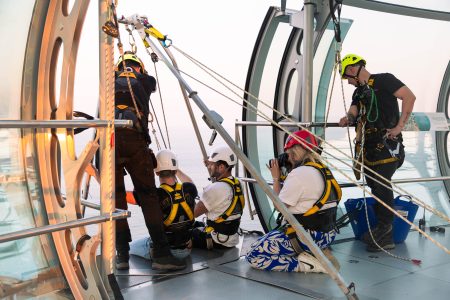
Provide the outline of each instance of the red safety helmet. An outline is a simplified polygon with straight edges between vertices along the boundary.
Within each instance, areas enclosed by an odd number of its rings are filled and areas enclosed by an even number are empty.
[[[299,145],[303,147],[304,149],[309,150],[313,150],[317,148],[318,147],[318,143],[314,135],[308,131],[306,130],[300,130],[293,133],[296,137],[297,137],[302,141],[299,141],[293,137],[289,135],[284,146],[285,151],[295,145]]]

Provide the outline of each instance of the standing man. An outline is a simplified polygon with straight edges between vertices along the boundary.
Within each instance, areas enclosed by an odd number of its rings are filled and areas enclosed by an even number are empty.
[[[166,236],[164,232],[162,212],[158,201],[153,170],[156,162],[153,152],[149,149],[150,139],[148,131],[149,97],[156,89],[156,79],[147,74],[141,60],[133,52],[126,52],[119,60],[117,64],[118,70],[115,81],[115,119],[133,120],[133,128],[117,128],[115,132],[116,147],[115,152],[116,167],[115,171],[116,191],[116,208],[127,210],[126,194],[124,180],[124,169],[129,173],[141,203],[141,207],[147,228],[152,238],[154,247],[152,265],[152,269],[169,270],[176,270],[186,268],[185,263],[172,256]],[[116,220],[116,268],[120,270],[129,269],[129,243],[132,239],[127,219]]]
[[[229,147],[225,146],[221,146],[214,149],[206,162],[207,167],[213,183],[206,187],[203,192],[201,199],[196,205],[194,211],[194,217],[198,217],[205,214],[207,218],[207,226],[194,228],[193,233],[193,244],[195,248],[210,249],[225,249],[235,247],[239,242],[239,237],[238,232],[243,211],[244,205],[244,199],[241,186],[239,181],[231,175],[232,168],[237,162],[237,157]]]
[[[402,164],[405,156],[402,136],[401,132],[409,118],[412,112],[416,97],[408,87],[393,75],[389,73],[371,74],[365,69],[366,61],[360,56],[353,54],[348,54],[341,60],[340,73],[342,78],[348,80],[348,83],[356,87],[352,97],[352,103],[346,116],[340,119],[339,126],[345,126],[357,123],[357,128],[355,156],[359,155],[362,141],[364,142],[363,149],[364,165],[371,169],[366,173],[391,187],[391,184],[378,179],[377,173],[390,181],[394,173]],[[395,248],[392,228],[393,214],[381,204],[377,202],[375,206],[375,214],[378,220],[376,227],[372,229],[373,240],[369,233],[363,236],[362,240],[368,244],[367,251],[372,252],[381,251],[380,247],[384,249],[391,249]],[[367,183],[373,194],[379,198],[392,209],[394,197],[393,191],[366,177]],[[402,109],[400,114],[397,98],[402,100]]]

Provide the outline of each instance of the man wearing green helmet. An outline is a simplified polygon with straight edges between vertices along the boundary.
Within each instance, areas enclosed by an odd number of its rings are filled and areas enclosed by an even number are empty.
[[[371,74],[366,68],[366,61],[360,56],[353,54],[348,54],[341,60],[340,73],[342,78],[348,80],[348,83],[356,87],[352,97],[352,103],[346,116],[340,119],[339,126],[345,126],[357,123],[357,131],[355,153],[356,158],[361,152],[364,160],[364,165],[370,169],[366,174],[382,182],[376,174],[380,175],[390,181],[396,170],[402,165],[404,158],[404,149],[401,131],[411,115],[416,97],[408,87],[393,75],[389,73]],[[367,243],[367,251],[374,252],[382,249],[391,249],[395,248],[392,228],[393,214],[381,204],[377,202],[375,206],[375,212],[378,222],[372,230],[373,240],[369,233],[363,236],[362,240]],[[366,176],[367,183],[373,194],[393,209],[394,192]],[[400,113],[397,99],[402,100],[402,108]]]

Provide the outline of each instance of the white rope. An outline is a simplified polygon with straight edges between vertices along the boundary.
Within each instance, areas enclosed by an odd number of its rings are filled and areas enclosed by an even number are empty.
[[[331,166],[362,190],[367,192],[387,209],[410,225],[447,253],[450,254],[449,250],[441,244],[433,239],[418,227],[387,205],[380,199],[374,195],[357,182],[355,181],[339,169],[327,159],[321,156],[314,151],[314,155],[316,155],[319,160],[325,161],[327,165]],[[248,101],[240,96],[208,72],[203,70],[231,91],[252,108],[249,108],[258,115],[298,141],[301,142],[298,138],[286,129],[275,122],[269,117],[262,113],[253,105]],[[367,167],[362,163],[356,161],[320,137],[315,136],[320,140],[324,142],[342,154],[361,166],[363,174],[372,180],[398,193],[392,188],[369,175],[364,173]],[[434,213],[450,223],[449,218],[415,197],[404,191],[404,193],[410,196],[414,203],[418,203],[423,207]],[[180,70],[184,74],[228,99],[246,109],[250,107],[246,107],[234,100],[192,76]],[[334,155],[326,151],[322,151],[354,170],[355,168]],[[268,105],[256,97],[245,91],[243,92],[251,96],[256,100],[269,107]],[[231,84],[240,89],[240,88],[211,69],[211,72],[216,74]],[[269,108],[283,116],[290,121],[290,118],[272,107]],[[374,174],[389,183],[394,184],[378,174]],[[309,131],[306,127],[298,126],[303,129]],[[200,63],[201,65],[210,70],[209,68]],[[175,49],[180,50],[174,46]]]
[[[259,110],[255,106],[232,90],[222,82],[215,77],[212,73],[224,80],[262,104],[291,122],[296,122],[290,118],[250,93],[241,88],[221,75],[200,62],[194,58],[178,48],[174,45],[172,45],[174,48],[189,59],[217,81],[254,109],[254,112]],[[450,223],[450,218],[422,201],[396,185],[379,174],[374,174],[379,178],[392,185],[392,187],[369,175],[366,176],[385,187],[399,194],[405,194],[410,196],[412,201],[417,204],[426,209]],[[370,169],[345,153],[320,137],[312,133],[319,140],[349,159],[358,166],[358,165],[364,170],[370,170]],[[357,170],[355,168],[339,158],[326,151],[322,151],[354,170]],[[281,130],[281,127],[269,117],[265,116],[264,119],[268,121],[273,125],[279,127]],[[299,125],[301,129],[309,131],[306,127]],[[241,104],[234,101],[233,102],[245,108],[247,108]],[[351,182],[358,184],[354,179],[350,179]],[[336,170],[345,176],[343,172],[336,168]],[[204,84],[206,86],[210,88],[208,85]],[[224,95],[218,92],[219,94]]]
[[[241,88],[194,58],[172,44],[174,48],[189,59],[229,90],[231,91],[252,108],[256,114],[262,117],[266,120],[298,141],[301,142],[299,139],[286,129],[281,126],[262,113],[257,114],[259,110],[247,100],[241,97],[234,91],[210,73],[212,73],[216,75],[227,82],[245,93],[275,112],[283,116],[289,121],[294,122],[292,119],[262,101],[255,96]],[[397,186],[382,176],[375,173],[376,176],[388,183],[396,187],[397,189],[410,196],[412,201],[439,216],[450,223],[450,219],[442,213],[436,210],[417,198]],[[441,248],[448,253],[448,250],[430,237],[419,228],[400,215],[394,210],[386,205],[383,201],[371,193],[369,192],[375,199],[389,210],[409,224],[411,225]],[[335,166],[325,158],[316,153],[318,147],[314,147],[317,148],[313,152],[319,161],[322,160],[334,168],[345,177],[355,184],[364,191],[366,189]],[[323,142],[355,163],[360,165],[363,171],[367,167],[350,157],[342,151],[318,136],[317,136],[312,133],[320,142]],[[376,182],[397,193],[393,188],[368,175],[364,175]],[[330,153],[323,151],[350,168],[355,170],[355,168]],[[236,103],[237,102],[214,89],[213,90]],[[298,127],[309,132],[309,131],[306,127],[299,125]],[[211,87],[203,83],[202,84],[212,89]],[[237,104],[244,107],[241,103]],[[249,109],[249,106],[244,108]],[[189,77],[193,78],[195,77],[191,76]]]

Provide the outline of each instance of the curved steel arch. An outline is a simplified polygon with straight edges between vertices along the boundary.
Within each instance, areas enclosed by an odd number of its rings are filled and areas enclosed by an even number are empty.
[[[294,21],[290,21],[289,15],[301,15],[301,12],[290,11],[286,14],[278,8],[270,7],[262,24],[253,52],[249,68],[245,87],[249,94],[258,98],[261,90],[261,81],[270,46],[275,36],[278,25],[283,22],[294,24],[286,44],[283,56],[278,72],[274,99],[271,105],[283,114],[290,115],[295,121],[301,121],[301,101],[295,101],[291,112],[288,108],[288,95],[290,89],[295,88],[295,99],[300,99],[302,91],[302,81],[303,58],[300,50],[303,37],[303,29]],[[261,140],[261,135],[256,127],[243,126],[242,131],[244,152],[260,172],[265,163],[260,161],[261,157],[258,148],[258,144]],[[266,194],[256,185],[250,184],[250,190],[255,207],[264,230],[268,230],[273,226],[272,206]],[[316,20],[316,29],[314,33],[314,52],[317,50],[325,30],[330,29],[330,15],[321,13]],[[314,114],[315,121],[320,120],[325,113],[326,92],[317,94],[318,99],[315,103]],[[273,127],[272,134],[272,143],[275,155],[281,150],[284,142],[285,134]],[[326,66],[321,71],[321,77],[319,86],[327,91],[331,76],[332,68]],[[243,121],[256,121],[257,115],[245,103],[242,117]],[[334,65],[334,49],[330,43],[325,61]],[[258,108],[258,101],[246,94],[245,99],[254,106]],[[347,22],[342,31],[343,38],[352,23]],[[295,87],[291,87],[293,74],[297,74],[298,78]],[[280,122],[280,117],[277,113],[273,113],[272,119]],[[329,11],[328,7],[318,7],[323,11]]]
[[[300,70],[302,70],[302,54],[296,48],[303,41],[302,28],[296,23],[293,27],[291,34],[286,44],[282,61],[280,65],[277,79],[275,97],[272,106],[283,113],[289,115],[296,121],[301,121],[301,101],[296,101],[290,112],[286,103],[287,94],[290,88],[293,73],[298,73],[298,79],[294,98],[299,99],[303,88]],[[261,89],[261,81],[271,42],[273,41],[276,29],[279,23],[286,22],[287,14],[272,6],[267,13],[255,44],[248,72],[246,84],[246,90],[252,95],[259,97]],[[266,139],[266,146],[272,144],[275,156],[281,149],[286,135],[273,127],[272,138],[261,134],[256,127],[244,126],[242,130],[244,152],[261,173],[266,162],[261,161],[262,156],[258,148],[262,140]],[[367,0],[346,0],[342,4],[371,10],[421,18],[436,20],[450,21],[450,13]],[[321,75],[318,83],[316,101],[313,105],[313,120],[317,122],[323,121],[325,117],[326,99],[332,72],[332,64],[334,60],[334,50],[330,46],[324,58],[325,63],[320,68]],[[272,207],[267,197],[259,187],[249,182],[252,198],[262,225],[266,232],[274,224],[272,218]],[[323,7],[318,4],[316,18],[316,24],[314,34],[314,50],[315,58],[320,43],[327,26],[331,26],[330,17],[328,13],[329,7]],[[446,175],[450,173],[450,161],[447,150],[447,133],[437,133],[438,159],[442,174]],[[447,69],[440,95],[437,111],[448,110],[448,84],[449,70]],[[245,121],[256,121],[257,115],[245,105],[242,118]],[[341,33],[343,38],[352,24],[352,20],[341,20]],[[258,102],[245,94],[245,99],[258,108]],[[272,119],[278,122],[280,117],[277,113],[273,113]],[[445,182],[446,188],[450,193],[450,183]],[[315,67],[314,72],[319,71]],[[320,130],[315,133],[321,134]]]
[[[25,57],[22,88],[22,120],[72,120],[75,68],[80,36],[89,1],[79,0],[74,2],[69,12],[68,0],[36,1]],[[92,159],[99,146],[96,142],[89,142],[80,156],[76,158],[73,130],[62,128],[56,129],[27,129],[23,131],[26,147],[33,148],[36,155],[30,164],[34,166],[38,176],[49,225],[80,219],[82,215],[80,192],[81,181],[86,167]],[[52,233],[53,241],[48,242],[50,247],[55,247],[65,277],[75,299],[109,299],[108,292],[96,262],[97,250],[102,240],[98,234],[92,237],[88,235],[85,226]],[[112,74],[113,56],[111,46],[110,53],[106,54],[104,64],[111,63],[110,73]],[[100,90],[101,98],[112,97],[112,91],[107,92]],[[65,181],[65,198],[61,193],[61,178]],[[105,8],[109,1],[99,1],[99,8]],[[59,95],[56,95],[57,81],[60,82]],[[58,61],[62,63],[58,74]]]
[[[449,131],[445,132],[436,132],[436,148],[438,160],[440,171],[442,176],[450,176],[450,161],[448,149],[449,140],[448,142]],[[445,71],[443,78],[442,84],[440,89],[437,107],[436,111],[445,113],[446,119],[450,119],[449,115],[450,87],[450,60]],[[444,185],[448,194],[450,195],[450,181],[444,181]]]

